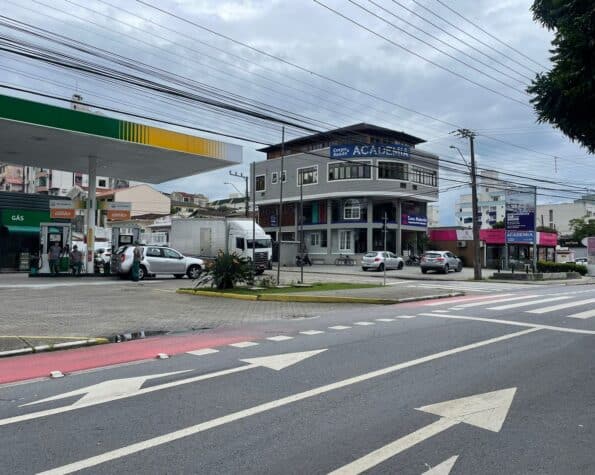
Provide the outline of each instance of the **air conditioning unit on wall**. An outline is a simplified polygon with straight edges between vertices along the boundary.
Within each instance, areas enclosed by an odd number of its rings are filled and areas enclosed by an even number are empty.
[[[457,241],[457,248],[463,248],[467,247],[467,242],[465,241]]]

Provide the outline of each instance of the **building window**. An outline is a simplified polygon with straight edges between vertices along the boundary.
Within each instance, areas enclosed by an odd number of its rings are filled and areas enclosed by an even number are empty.
[[[102,179],[98,180],[98,187],[104,187],[105,189],[106,185],[106,181],[105,179]]]
[[[553,209],[550,209],[549,212],[549,221],[552,222],[554,221],[554,214]]]
[[[344,204],[344,220],[360,220],[360,204],[358,200],[352,199],[347,199]]]
[[[278,182],[278,172],[272,172],[271,177],[271,183],[273,184],[277,184]]]
[[[410,177],[411,181],[421,184],[431,186],[437,186],[437,172],[413,166],[410,171]]]
[[[412,185],[412,189],[415,190],[419,189],[418,188],[418,185]]]
[[[318,166],[311,166],[313,167],[302,168],[297,170],[298,174],[297,184],[299,186],[303,184],[304,185],[318,184]]]
[[[352,231],[348,230],[340,230],[339,233],[339,251],[342,252],[349,252],[351,251]]]
[[[407,165],[402,163],[389,162],[385,161],[378,161],[378,179],[404,180],[408,180],[408,174]]]
[[[311,233],[310,236],[310,245],[314,247],[320,247],[320,233],[316,232],[317,233]]]
[[[328,174],[328,181],[364,179],[371,179],[371,171],[370,162],[345,162],[343,163],[335,163],[329,165]]]
[[[256,184],[255,182],[255,190],[258,191],[265,191],[266,187],[265,179],[265,175],[259,175],[255,177]]]
[[[402,182],[400,184],[400,188],[401,188],[405,189],[407,186],[407,184]]]

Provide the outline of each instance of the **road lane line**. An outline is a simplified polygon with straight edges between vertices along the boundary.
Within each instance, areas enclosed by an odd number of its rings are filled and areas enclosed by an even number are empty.
[[[539,300],[539,301],[520,302],[520,303],[507,304],[499,306],[486,308],[489,310],[505,310],[527,306],[563,300],[571,298],[570,296],[560,296],[558,297],[553,297]]]
[[[526,295],[517,297],[505,298],[500,298],[489,300],[458,305],[452,308],[457,310],[467,308],[475,307],[485,305],[489,305],[497,303],[502,303],[540,297],[541,296],[533,294],[531,295]]]
[[[289,336],[283,335],[278,335],[280,336],[268,337],[267,340],[268,340],[276,342],[284,341],[293,339],[294,338]]]
[[[330,329],[337,330],[345,330],[351,328],[350,326],[338,325],[337,326],[333,326],[329,327]]]
[[[426,316],[440,318],[445,318],[494,323],[531,328],[548,330],[569,333],[591,335],[595,335],[595,331],[546,325],[529,323],[514,321],[497,319],[493,318],[473,317],[456,315],[446,314],[420,313],[419,316]]]
[[[540,330],[536,328],[531,328],[443,351],[346,379],[255,406],[169,433],[113,450],[85,459],[42,472],[38,475],[64,475],[95,466],[184,438],[258,414],[339,389],[425,363],[449,356],[529,334]]]
[[[367,326],[374,325],[374,323],[373,322],[365,321],[361,321],[359,322],[355,322],[354,325],[363,326]]]
[[[308,331],[304,331],[298,332],[301,334],[310,336],[320,334],[325,333],[324,331],[316,330],[306,330]]]
[[[570,318],[583,319],[587,319],[591,318],[595,316],[595,309],[591,309],[586,311],[574,314],[569,315],[566,317]]]
[[[416,318],[416,316],[414,315],[398,315],[394,317],[398,319],[409,319]]]
[[[242,342],[235,343],[228,345],[230,346],[238,348],[244,348],[259,345],[259,343],[248,341],[244,341]]]
[[[203,349],[185,352],[189,354],[197,356],[202,356],[217,353],[219,352],[219,350],[210,348],[205,348]]]
[[[541,308],[533,310],[527,311],[528,313],[537,314],[549,313],[554,311],[561,310],[577,306],[585,305],[591,303],[595,303],[595,297],[590,299],[582,300],[546,307]]]
[[[436,306],[449,304],[461,302],[468,302],[472,301],[492,299],[497,298],[511,296],[515,294],[509,293],[507,294],[501,294],[485,296],[467,297],[460,298],[454,299],[448,299],[445,301],[441,301],[423,304],[426,306]]]
[[[376,321],[383,322],[392,322],[396,320],[393,318],[379,318],[377,319],[376,320]]]

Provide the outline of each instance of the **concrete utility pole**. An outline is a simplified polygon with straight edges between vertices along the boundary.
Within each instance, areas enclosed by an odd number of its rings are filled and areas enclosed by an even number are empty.
[[[244,175],[243,173],[240,173],[229,171],[229,175],[232,176],[244,179],[245,181],[245,216],[248,217],[249,215],[249,187],[248,183],[249,181],[249,177]]]
[[[279,208],[277,241],[278,243],[278,254],[277,277],[277,285],[280,285],[280,276],[281,254],[282,217],[283,197],[283,186],[284,166],[285,144],[285,128],[283,125],[282,130],[281,159],[280,164],[280,171],[279,175],[280,185]]]
[[[481,262],[480,231],[478,219],[477,179],[475,158],[474,149],[474,139],[476,135],[474,132],[468,129],[459,129],[455,132],[458,137],[469,139],[470,153],[470,167],[472,198],[472,230],[474,245],[474,280],[482,280]]]

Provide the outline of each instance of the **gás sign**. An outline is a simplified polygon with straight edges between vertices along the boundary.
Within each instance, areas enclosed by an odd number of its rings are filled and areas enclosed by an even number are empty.
[[[344,144],[342,145],[332,145],[330,148],[330,158],[363,158],[372,157],[408,159],[410,156],[410,147],[402,144],[389,144],[385,145],[369,144]]]

